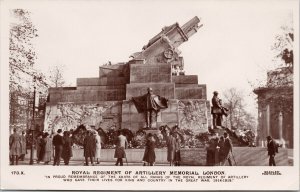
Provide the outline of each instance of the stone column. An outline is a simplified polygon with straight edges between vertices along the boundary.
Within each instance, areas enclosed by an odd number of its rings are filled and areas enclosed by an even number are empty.
[[[257,141],[258,146],[264,147],[265,146],[264,142],[265,132],[265,125],[264,127],[265,121],[265,109],[261,108],[259,108],[258,119],[259,126],[259,130],[257,130],[258,141]]]
[[[279,139],[281,143],[283,148],[285,148],[285,142],[283,138],[283,115],[281,111],[280,110],[278,117],[278,127],[279,135]]]
[[[266,107],[266,127],[267,131],[266,132],[268,137],[270,134],[270,108],[269,103]]]
[[[283,127],[283,116],[281,111],[280,110],[278,117],[278,124],[279,122],[278,126],[279,136],[279,140],[282,140],[283,139],[282,135]]]

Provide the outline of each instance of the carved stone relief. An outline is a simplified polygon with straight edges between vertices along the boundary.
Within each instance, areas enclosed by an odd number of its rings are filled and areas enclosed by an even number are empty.
[[[47,106],[46,110],[45,123],[45,131],[52,132],[50,131],[55,131],[58,129],[66,130],[75,129],[80,125],[83,125],[88,128],[91,126],[95,126],[96,129],[100,127],[104,129],[108,128],[112,126],[118,127],[117,122],[118,124],[120,114],[116,113],[111,113],[109,109],[119,104],[116,102],[105,102],[100,104],[85,104],[63,103],[58,103],[57,105]]]
[[[179,124],[180,128],[189,129],[193,130],[196,133],[202,132],[206,132],[208,130],[207,117],[207,111],[206,102],[201,100],[180,100],[178,104],[179,104]]]

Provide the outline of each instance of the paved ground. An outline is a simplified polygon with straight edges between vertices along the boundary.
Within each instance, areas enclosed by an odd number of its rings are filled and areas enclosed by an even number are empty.
[[[82,161],[75,161],[71,160],[69,164],[69,166],[84,166],[84,162]],[[100,164],[95,164],[95,166],[115,166],[115,162],[100,162]],[[53,166],[53,161],[51,162],[47,165],[44,164],[44,162],[41,162],[38,164],[35,159],[34,162],[33,166]],[[25,159],[25,161],[19,161],[19,165],[29,165],[29,159]],[[141,163],[128,163],[128,166],[142,166],[143,164],[143,162],[139,162]],[[155,164],[155,166],[168,166],[167,162],[166,164]],[[63,160],[62,159],[60,165],[63,166],[65,166],[63,162]],[[124,160],[124,166],[127,166],[127,164]]]
[[[294,162],[293,157],[293,149],[289,149],[288,152],[288,164],[289,166],[293,166]],[[69,164],[69,166],[84,166],[84,161],[80,160],[71,160]],[[95,166],[115,166],[115,162],[102,162],[99,164],[95,164]],[[44,162],[40,162],[38,165],[35,159],[34,162],[33,166],[52,166],[53,162],[53,161],[48,164],[50,165],[45,165]],[[19,165],[29,165],[29,155],[25,157],[25,161],[19,161]],[[143,166],[143,162],[137,162],[135,163],[128,163],[128,166]],[[167,163],[160,163],[154,165],[156,166],[168,166],[170,165],[166,162]],[[61,166],[65,166],[63,162],[63,160],[61,160]],[[127,166],[125,159],[124,160],[124,166]]]

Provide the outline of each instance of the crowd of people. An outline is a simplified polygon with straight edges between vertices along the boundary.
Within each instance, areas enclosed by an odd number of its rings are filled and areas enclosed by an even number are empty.
[[[69,162],[72,156],[72,148],[73,144],[70,131],[66,131],[62,132],[60,128],[54,136],[54,134],[50,135],[48,132],[42,133],[40,133],[36,141],[36,151],[37,163],[44,162],[44,164],[48,165],[51,161],[53,158],[53,165],[60,165],[61,157],[63,160],[65,165],[69,165]]]
[[[70,160],[73,155],[72,151],[72,147],[74,143],[72,137],[72,133],[69,131],[62,131],[62,129],[58,129],[56,134],[51,134],[51,135],[47,132],[38,134],[35,144],[36,154],[36,163],[44,162],[45,165],[48,165],[53,160],[53,166],[59,166],[62,158],[65,165],[69,165]],[[22,135],[18,134],[15,128],[9,138],[10,158],[10,165],[18,165],[19,159],[24,161],[25,155],[27,153],[25,132],[23,130]],[[88,165],[88,158],[90,158],[92,164],[94,164],[94,158],[97,164],[101,163],[100,162],[101,138],[97,131],[88,131],[85,137],[84,142],[84,149],[85,165]]]
[[[167,153],[167,161],[169,162],[170,166],[180,166],[181,157],[180,154],[180,144],[181,142],[178,134],[174,132],[172,132],[166,131],[166,135]],[[152,166],[154,165],[156,156],[155,155],[155,139],[153,134],[149,133],[147,136],[147,139],[146,146],[143,159],[144,163],[143,165],[145,166],[150,165],[148,166]]]
[[[56,134],[49,135],[47,132],[39,135],[36,141],[36,163],[44,162],[47,166],[53,159],[53,166],[59,166],[62,158],[65,165],[69,165],[70,160],[73,155],[72,150],[73,143],[72,138],[72,133],[69,131],[62,132],[62,130],[58,129]],[[206,146],[207,153],[206,158],[206,165],[210,166],[219,165],[224,166],[228,162],[229,166],[233,166],[233,162],[236,164],[232,151],[233,146],[230,138],[227,132],[224,132],[224,135],[220,137],[217,136],[210,139]],[[90,161],[91,165],[100,164],[101,150],[101,146],[102,144],[99,132],[92,130],[88,130],[85,135],[83,145],[85,162],[84,165],[88,166]],[[10,158],[11,165],[18,165],[19,160],[23,161],[26,153],[27,155],[25,134],[24,130],[20,136],[17,132],[15,128],[9,138]],[[167,145],[167,160],[170,166],[180,166],[181,158],[180,152],[181,144],[179,133],[166,130],[165,140]],[[128,148],[128,142],[126,136],[124,136],[123,130],[119,130],[115,142],[115,149],[114,158],[116,158],[115,166],[123,166],[123,159],[125,158],[128,165],[125,148]],[[145,150],[142,160],[144,166],[154,166],[156,161],[156,153],[155,155],[156,141],[154,136],[152,133],[148,133],[146,139]],[[269,135],[267,138],[268,146],[267,144],[269,159],[269,166],[275,166],[275,156],[278,151],[278,147],[280,147]]]
[[[170,166],[180,166],[181,157],[180,156],[180,139],[178,134],[167,131],[166,133],[167,153],[167,160],[170,164]],[[146,139],[145,149],[142,161],[144,162],[142,166],[153,166],[155,165],[156,157],[155,151],[156,141],[154,136],[152,133],[148,133]],[[117,138],[115,151],[115,155],[114,156],[117,160],[115,164],[116,166],[121,165],[119,166],[123,166],[123,158],[125,158],[127,163],[127,159],[125,150],[128,146],[128,142],[122,131],[119,131],[119,135]]]
[[[62,129],[58,129],[56,134],[50,134],[47,132],[38,134],[35,143],[36,158],[36,163],[39,164],[42,162],[47,166],[53,160],[53,166],[59,166],[61,163],[61,159],[63,159],[64,165],[68,165],[73,155],[72,151],[72,147],[74,143],[72,137],[72,132],[68,131],[62,131]],[[91,165],[100,164],[101,148],[102,143],[101,140],[100,133],[94,130],[87,130],[83,143],[83,155],[85,159],[84,165],[88,166],[90,162]],[[18,160],[24,160],[25,154],[27,155],[25,131],[20,136],[17,132],[15,128],[13,133],[10,137],[9,141],[10,149],[10,157],[11,165],[18,165]],[[180,152],[180,139],[178,134],[168,131],[166,132],[167,154],[167,160],[170,164],[170,166],[179,166],[181,161]],[[128,142],[126,136],[124,136],[123,130],[118,130],[118,136],[115,140],[115,149],[114,158],[117,158],[115,165],[123,166],[123,158],[127,159],[125,149],[128,148]],[[156,142],[154,135],[152,133],[148,133],[146,140],[145,149],[142,161],[144,162],[143,166],[154,166],[156,158],[155,152]]]
[[[225,131],[224,136],[212,138],[209,142],[206,147],[207,151],[207,155],[206,164],[209,166],[219,165],[224,166],[226,162],[227,160],[228,162],[228,163],[231,167],[233,165],[232,160],[234,157],[232,153],[232,148],[233,148],[231,139],[229,138],[228,133],[227,134]]]

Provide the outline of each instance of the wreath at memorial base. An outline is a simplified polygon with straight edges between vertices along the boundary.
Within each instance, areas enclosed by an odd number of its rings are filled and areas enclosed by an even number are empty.
[[[194,148],[203,147],[208,140],[209,133],[201,133],[197,135],[190,129],[181,129],[176,125],[171,128],[166,125],[160,127],[158,133],[154,135],[156,146],[156,148],[167,148],[166,141],[166,132],[168,131],[174,135],[178,134],[181,142],[181,148]],[[145,148],[146,141],[147,137],[145,130],[141,129],[136,132],[132,132],[131,130],[127,129],[121,129],[115,130],[117,129],[112,128],[106,131],[101,128],[95,129],[100,135],[103,149],[111,149],[115,148],[116,143],[118,135],[118,131],[122,130],[124,135],[127,139],[128,143],[128,148],[142,149]],[[80,147],[84,146],[83,145],[84,139],[88,130],[84,125],[80,125],[77,129],[72,132],[72,138],[74,143]]]

